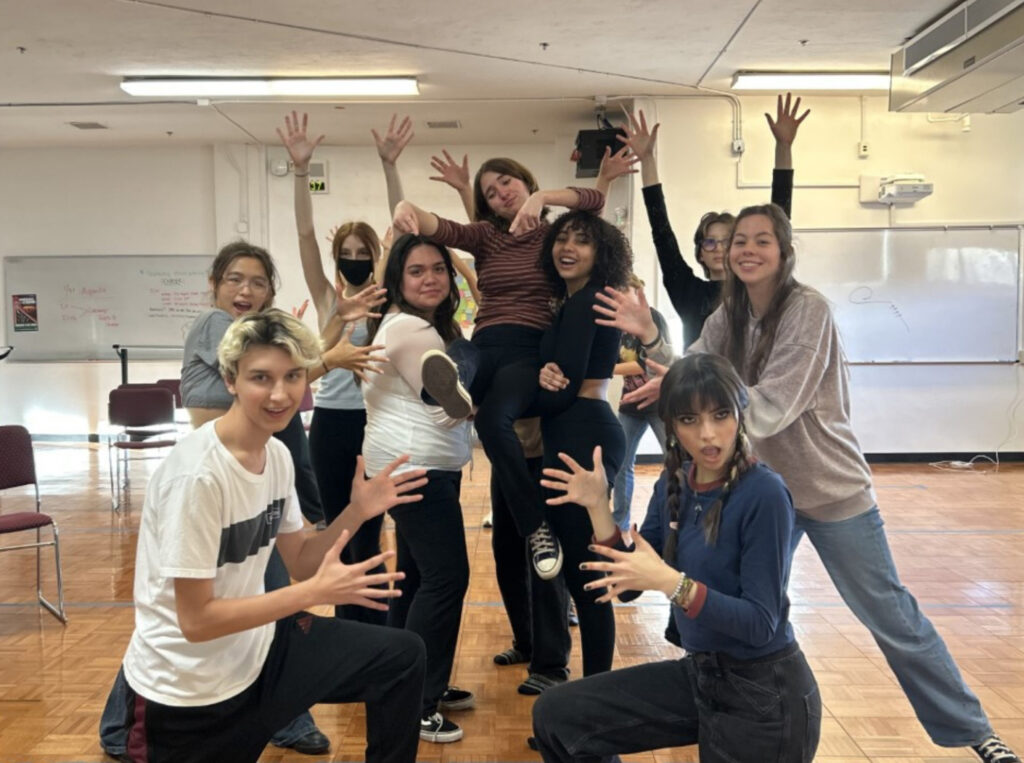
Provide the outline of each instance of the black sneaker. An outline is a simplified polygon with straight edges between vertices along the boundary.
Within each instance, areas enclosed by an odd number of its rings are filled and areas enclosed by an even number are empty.
[[[566,682],[567,678],[563,677],[550,676],[538,673],[532,673],[528,677],[517,689],[518,693],[529,696],[535,696],[539,695],[548,689]]]
[[[436,743],[448,743],[460,740],[463,736],[463,731],[458,725],[444,718],[440,713],[436,712],[421,719],[420,732],[420,738],[425,741]]]
[[[421,374],[423,389],[435,403],[443,408],[448,416],[455,419],[466,419],[472,412],[472,398],[460,382],[456,364],[445,352],[438,350],[429,350],[421,357]]]
[[[293,742],[285,745],[274,745],[284,748],[291,749],[301,754],[310,755],[320,755],[328,752],[330,748],[330,741],[323,733],[316,728],[314,728]]]
[[[993,734],[978,745],[970,747],[981,760],[987,763],[1021,763],[1021,759],[1008,747],[998,735]]]
[[[472,709],[475,705],[475,697],[473,693],[455,686],[449,686],[441,697],[438,704],[439,710],[454,711]]]
[[[541,580],[552,580],[558,575],[562,567],[563,559],[562,547],[546,521],[541,524],[539,528],[527,537],[529,544],[532,562],[535,572]]]
[[[503,666],[507,666],[517,664],[526,663],[530,661],[530,656],[522,652],[514,646],[513,646],[493,656],[493,663]]]

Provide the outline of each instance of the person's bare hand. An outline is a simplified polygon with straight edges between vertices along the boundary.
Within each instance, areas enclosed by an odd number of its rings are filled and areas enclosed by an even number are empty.
[[[636,548],[629,552],[620,551],[610,547],[596,544],[590,547],[591,551],[606,558],[610,561],[587,561],[580,565],[582,570],[590,572],[604,572],[605,576],[584,585],[584,590],[608,589],[596,600],[600,603],[612,601],[619,591],[659,590],[670,594],[679,581],[680,573],[664,561],[649,543],[634,529],[632,536]]]
[[[810,109],[805,110],[803,114],[797,117],[801,103],[801,98],[797,97],[791,104],[791,93],[786,93],[784,102],[783,97],[780,93],[777,99],[777,117],[773,120],[770,114],[765,113],[766,120],[777,142],[791,145],[794,141],[799,127],[810,113]]]
[[[430,166],[440,174],[430,177],[431,180],[446,183],[460,193],[470,187],[470,177],[468,161],[468,155],[464,155],[461,164],[456,163],[446,149],[442,151],[444,160],[435,155],[431,157]]]
[[[392,115],[387,131],[383,137],[374,129],[371,130],[379,155],[384,163],[394,165],[405,147],[414,136],[410,116],[405,116],[396,128],[397,113]]]
[[[326,136],[321,135],[314,140],[310,140],[307,135],[308,114],[302,113],[301,122],[296,111],[292,111],[291,116],[285,115],[285,133],[278,127],[276,131],[287,151],[292,162],[296,169],[302,169],[306,168],[316,148]]]
[[[342,368],[350,371],[363,382],[367,382],[367,373],[380,373],[380,364],[387,362],[386,356],[378,353],[384,349],[383,345],[358,346],[351,343],[351,337],[356,325],[355,323],[348,323],[343,330],[341,337],[335,345],[323,353],[322,360],[325,366],[329,369]]]
[[[568,385],[569,381],[564,375],[558,365],[550,361],[542,367],[539,374],[539,385],[546,390],[556,392],[564,388]]]
[[[630,149],[640,161],[646,161],[653,158],[660,123],[656,123],[649,131],[643,110],[637,111],[638,117],[631,112],[623,109],[629,121],[626,130],[627,136],[623,138],[620,134],[617,139]]]
[[[567,454],[559,452],[558,456],[568,469],[545,468],[543,472],[544,478],[540,482],[541,486],[556,491],[562,491],[563,494],[546,500],[547,505],[557,506],[565,504],[577,504],[590,510],[608,506],[608,484],[602,460],[602,446],[595,446],[593,453],[593,470],[587,470]]]

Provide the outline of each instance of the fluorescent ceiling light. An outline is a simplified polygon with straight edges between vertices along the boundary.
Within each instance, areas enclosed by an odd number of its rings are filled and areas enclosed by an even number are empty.
[[[734,76],[732,90],[753,91],[765,90],[775,92],[798,91],[835,91],[839,90],[866,91],[874,90],[888,91],[890,83],[889,73],[869,72],[737,72]]]
[[[138,78],[127,78],[121,82],[122,91],[134,96],[181,97],[196,97],[200,98],[221,97],[344,96],[342,97],[419,95],[417,79],[413,77],[347,77],[325,78],[195,77],[142,77]]]

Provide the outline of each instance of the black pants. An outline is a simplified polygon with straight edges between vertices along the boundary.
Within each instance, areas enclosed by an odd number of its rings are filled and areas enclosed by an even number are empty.
[[[349,503],[357,456],[361,453],[366,421],[365,409],[334,409],[315,407],[309,432],[309,445],[325,516],[328,524],[338,517]],[[348,565],[362,561],[381,553],[380,538],[383,519],[382,515],[365,521],[348,542],[342,553],[342,561]],[[335,607],[337,617],[380,625],[386,624],[386,613],[354,605],[344,605]],[[384,572],[386,568],[382,565],[370,573]]]
[[[424,667],[424,648],[419,638],[410,633],[332,618],[318,617],[302,612],[278,621],[271,649],[256,682],[240,694],[219,703],[198,707],[171,707],[144,699],[128,688],[125,710],[129,730],[128,753],[132,760],[153,763],[248,763],[257,760],[275,730],[317,702],[339,703],[365,702],[367,719],[366,762],[409,763],[415,761],[419,738],[419,710]]]
[[[438,703],[448,684],[454,661],[464,598],[469,582],[469,565],[460,501],[461,472],[432,470],[427,473],[428,483],[419,491],[423,497],[419,502],[397,506],[389,510],[396,527],[397,569],[406,573],[406,578],[398,583],[403,595],[390,603],[388,625],[402,627],[419,635],[426,646],[426,675],[424,683],[422,712],[424,716],[436,712]]]
[[[519,535],[524,537],[535,531],[544,520],[539,486],[532,478],[526,463],[521,444],[514,430],[514,422],[529,415],[539,389],[539,344],[543,331],[516,325],[500,325],[486,328],[474,333],[471,343],[479,350],[478,369],[470,390],[478,409],[474,419],[477,431],[505,501],[510,510]]]
[[[612,671],[549,689],[538,699],[533,709],[534,731],[545,763],[618,761],[618,755],[698,743],[700,763],[734,763],[739,760],[761,763],[809,763],[814,757],[820,735],[821,703],[816,681],[796,642],[780,651],[756,660],[742,661],[711,653],[697,653],[677,661],[660,662]]]
[[[295,473],[295,485],[302,514],[312,525],[324,520],[324,511],[322,506],[315,473],[311,464],[309,441],[307,437],[300,413],[296,413],[283,431],[275,433],[274,437],[286,445],[291,455]]]
[[[578,617],[584,676],[610,670],[614,654],[615,626],[612,604],[595,602],[604,593],[604,589],[584,590],[584,584],[602,577],[603,573],[581,571],[578,566],[584,561],[605,560],[588,550],[594,532],[586,509],[576,503],[545,507],[547,518],[563,549],[564,559],[561,574],[575,603]],[[541,425],[544,447],[543,466],[564,469],[566,465],[557,457],[560,452],[568,454],[585,468],[592,469],[594,446],[602,445],[602,459],[610,491],[625,452],[625,438],[619,421],[606,401],[578,397],[566,410],[554,416],[543,417]],[[535,611],[534,640],[535,649],[541,639],[555,638],[554,612],[549,606]],[[551,491],[544,491],[547,496],[559,495]]]
[[[568,595],[563,579],[559,577],[551,581],[540,581],[533,578],[527,543],[516,530],[512,515],[492,470],[490,491],[492,512],[492,544],[497,582],[513,633],[513,646],[531,658],[529,672],[565,678],[568,674],[567,660],[571,647],[567,618]],[[535,611],[547,613],[541,620],[549,631],[534,641],[533,630],[533,615]],[[541,475],[542,457],[527,459],[527,466],[535,482],[539,482]]]

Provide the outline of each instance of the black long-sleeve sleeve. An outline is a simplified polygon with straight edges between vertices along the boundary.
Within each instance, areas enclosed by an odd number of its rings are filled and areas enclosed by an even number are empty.
[[[771,192],[771,201],[782,208],[785,212],[788,218],[792,219],[792,196],[794,180],[794,169],[774,169],[773,172]]]

